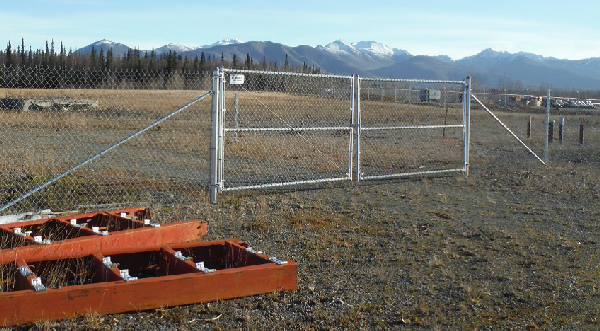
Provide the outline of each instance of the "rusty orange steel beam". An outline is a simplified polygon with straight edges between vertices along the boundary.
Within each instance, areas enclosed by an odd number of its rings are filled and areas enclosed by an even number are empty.
[[[205,222],[198,220],[190,220],[161,225],[152,223],[148,220],[149,212],[141,207],[132,209],[102,212],[6,224],[0,226],[0,263],[14,261],[19,258],[28,260],[32,257],[48,259],[57,258],[74,254],[88,254],[110,248],[124,248],[194,241],[199,239],[207,233],[207,226]]]
[[[11,326],[43,320],[53,320],[81,316],[87,314],[108,314],[212,301],[289,290],[298,289],[297,264],[293,261],[283,261],[255,251],[235,239],[180,244],[165,245],[133,249],[111,249],[87,255],[74,253],[66,259],[52,260],[36,258],[22,259],[0,266],[13,271],[14,277],[3,282],[10,284],[0,296],[0,326]]]

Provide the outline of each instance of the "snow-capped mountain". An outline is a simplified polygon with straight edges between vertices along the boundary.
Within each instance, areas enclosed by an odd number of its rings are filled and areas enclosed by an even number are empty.
[[[129,51],[130,47],[126,45],[120,43],[116,43],[106,39],[103,39],[79,49],[74,52],[77,54],[87,54],[91,53],[92,49],[98,54],[102,51],[106,54],[109,49],[112,49],[113,55],[116,56],[121,56],[125,55]]]
[[[403,50],[395,49],[387,45],[373,41],[361,41],[352,43],[341,40],[337,40],[324,46],[319,45],[317,48],[337,55],[346,55],[350,54],[355,55],[366,55],[382,57],[389,57],[395,55],[410,55],[409,53]]]
[[[165,45],[161,47],[154,50],[157,55],[170,53],[168,52],[173,51],[177,53],[181,53],[189,51],[191,51],[195,48],[191,48],[181,44],[175,43],[170,43],[167,45]]]
[[[217,46],[223,46],[239,44],[243,43],[243,42],[235,38],[228,38],[224,39],[215,43],[207,45],[204,45],[198,48],[206,49],[211,48]]]

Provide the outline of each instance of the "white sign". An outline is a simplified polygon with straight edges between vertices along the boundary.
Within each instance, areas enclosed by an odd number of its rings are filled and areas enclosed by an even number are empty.
[[[230,76],[230,84],[235,85],[239,85],[244,84],[244,82],[245,76],[242,74],[233,74],[231,75]]]

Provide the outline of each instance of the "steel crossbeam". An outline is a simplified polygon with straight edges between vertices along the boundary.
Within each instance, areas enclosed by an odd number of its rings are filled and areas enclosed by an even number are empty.
[[[74,251],[58,260],[33,256],[26,258],[19,257],[13,261],[0,265],[5,270],[9,270],[14,276],[5,281],[4,292],[0,293],[0,326],[11,326],[42,320],[53,320],[74,317],[92,313],[106,314],[212,301],[268,293],[275,291],[294,290],[298,288],[297,265],[294,261],[283,261],[256,251],[235,239],[179,244],[160,245],[142,248],[120,248],[104,249],[93,253]]]
[[[150,212],[144,208],[133,208],[104,212],[100,212],[45,219],[34,220],[0,225],[0,263],[15,261],[19,258],[27,260],[33,257],[49,259],[66,257],[75,254],[89,254],[110,248],[124,248],[194,241],[199,239],[207,233],[207,226],[205,222],[198,220],[190,220],[160,225],[150,221]]]

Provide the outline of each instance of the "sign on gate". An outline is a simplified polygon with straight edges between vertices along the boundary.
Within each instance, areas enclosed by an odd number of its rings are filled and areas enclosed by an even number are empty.
[[[234,74],[230,75],[230,84],[233,85],[240,85],[244,84],[245,76],[242,74]]]

